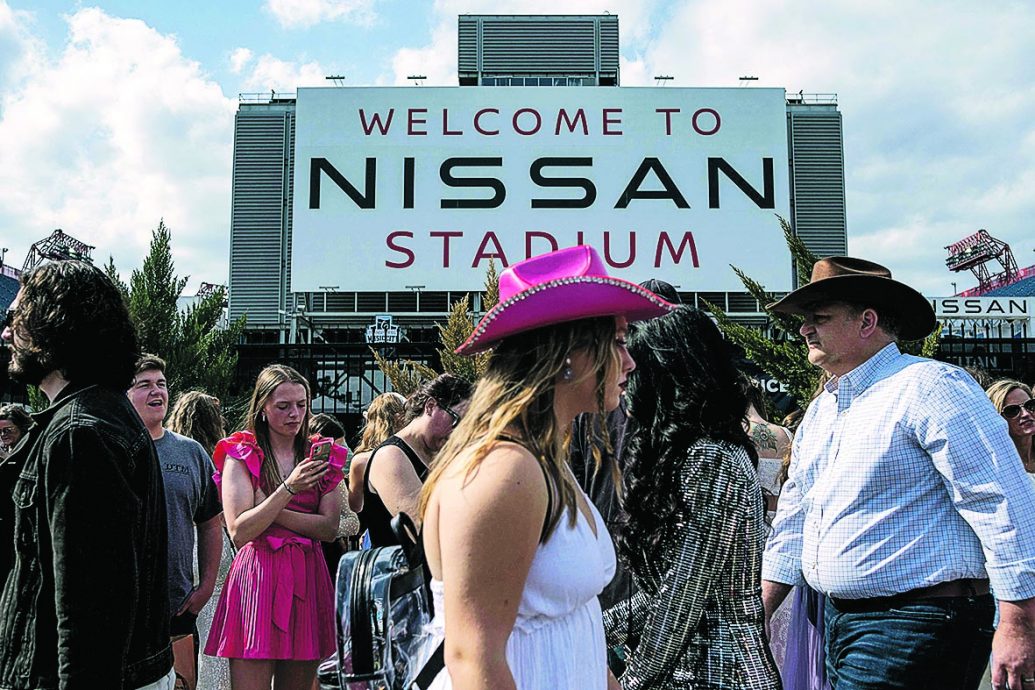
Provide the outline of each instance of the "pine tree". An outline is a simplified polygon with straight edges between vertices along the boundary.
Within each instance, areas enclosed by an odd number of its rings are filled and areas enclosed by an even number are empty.
[[[822,379],[823,372],[808,361],[808,350],[798,333],[803,319],[799,316],[772,312],[768,313],[771,329],[769,333],[733,322],[723,310],[714,304],[705,302],[706,309],[713,314],[726,337],[745,351],[747,357],[764,371],[785,384],[798,405],[804,409],[808,404]],[[796,269],[797,282],[795,288],[808,283],[817,258],[794,232],[787,220],[776,215]],[[737,267],[730,265],[746,289],[763,307],[777,299],[777,294],[766,290],[764,286]],[[898,346],[905,352],[931,357],[937,351],[940,328],[922,341],[902,342]]]
[[[419,388],[422,383],[436,377],[439,373],[430,367],[422,363],[407,359],[399,360],[389,360],[376,350],[371,348],[376,363],[389,382],[393,391],[407,397]]]
[[[177,276],[171,252],[171,233],[161,220],[153,234],[149,252],[140,269],[133,270],[128,286],[120,278],[114,262],[110,257],[105,270],[125,296],[131,317],[136,326],[142,352],[158,355],[166,361],[169,389],[172,395],[196,388],[226,401],[235,394],[233,381],[238,359],[237,346],[245,324],[244,317],[224,328],[221,324],[226,298],[225,290],[217,290],[183,310],[179,309],[177,301],[189,278]]]
[[[453,304],[445,324],[436,324],[439,331],[440,344],[438,352],[443,371],[473,383],[485,372],[490,355],[486,352],[471,356],[457,355],[455,350],[466,341],[473,331],[476,323],[470,308],[470,295],[465,295]],[[391,361],[387,359],[379,352],[371,348],[377,365],[392,385],[393,390],[403,395],[409,395],[425,381],[439,375],[432,367],[410,360]],[[482,313],[492,309],[498,302],[498,275],[494,261],[490,259],[485,280],[485,289],[482,299]]]

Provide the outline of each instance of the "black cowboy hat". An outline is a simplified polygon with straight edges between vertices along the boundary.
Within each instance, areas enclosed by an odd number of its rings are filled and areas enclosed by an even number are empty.
[[[814,265],[809,283],[789,293],[781,299],[765,307],[769,310],[783,313],[805,315],[811,305],[828,301],[842,301],[873,306],[878,312],[896,316],[900,324],[900,337],[904,340],[916,340],[924,338],[934,330],[937,322],[931,303],[916,290],[892,278],[890,270],[878,264],[857,258],[832,256],[819,259]]]

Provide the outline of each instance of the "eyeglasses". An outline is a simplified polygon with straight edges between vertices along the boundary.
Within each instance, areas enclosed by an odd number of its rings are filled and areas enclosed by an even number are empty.
[[[461,419],[460,415],[458,414],[448,406],[444,405],[440,405],[441,407],[452,419],[451,428],[456,428],[459,423],[460,423]]]
[[[1035,415],[1035,397],[1022,404],[1014,404],[1005,406],[1000,413],[1005,419],[1014,419],[1020,415],[1022,408],[1030,414]]]

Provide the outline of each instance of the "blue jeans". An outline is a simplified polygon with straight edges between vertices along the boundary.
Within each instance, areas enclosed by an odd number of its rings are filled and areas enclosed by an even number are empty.
[[[826,663],[829,680],[834,690],[871,690],[884,689],[977,690],[991,649],[994,602],[990,594],[981,596],[922,599],[886,607],[826,602]]]

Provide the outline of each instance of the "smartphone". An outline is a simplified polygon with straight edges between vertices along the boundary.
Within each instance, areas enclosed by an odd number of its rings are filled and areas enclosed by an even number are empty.
[[[309,460],[324,462],[328,462],[333,442],[330,438],[317,442],[312,445],[309,456]]]

